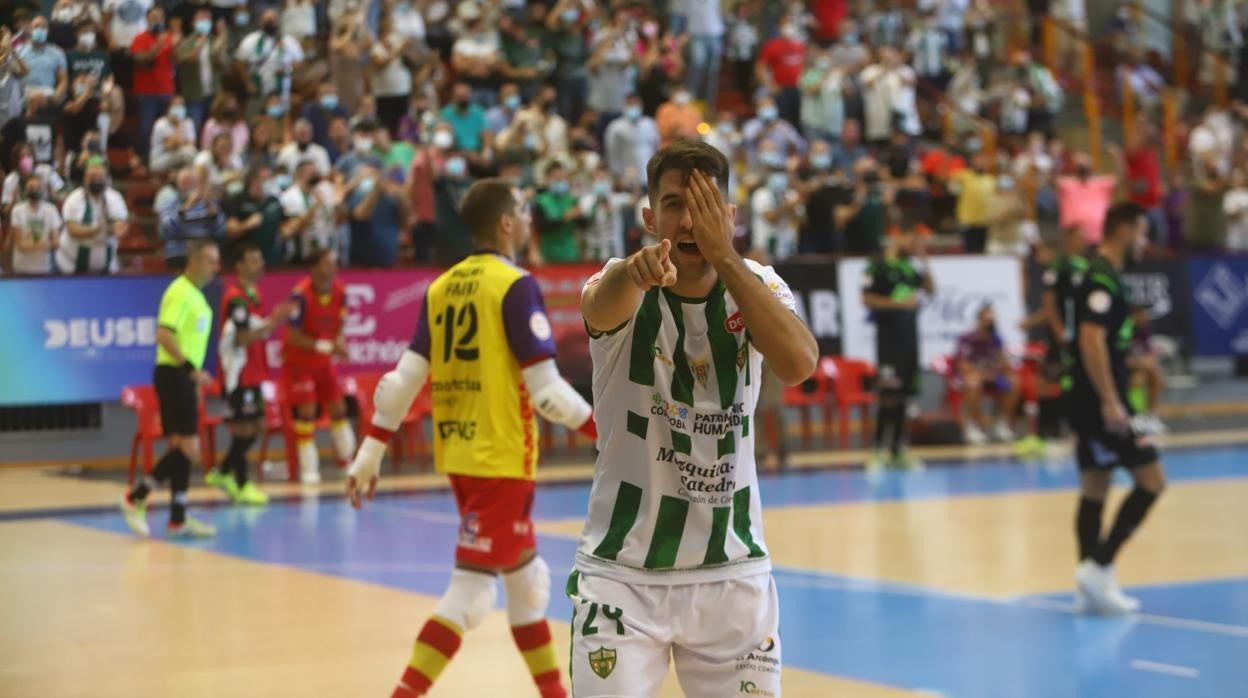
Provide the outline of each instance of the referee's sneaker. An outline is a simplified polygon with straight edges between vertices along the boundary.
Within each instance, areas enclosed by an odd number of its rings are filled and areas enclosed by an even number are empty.
[[[123,497],[120,505],[127,524],[138,535],[145,537],[151,534],[146,519],[146,497],[160,484],[168,481],[172,490],[168,538],[207,538],[215,535],[215,528],[186,515],[187,495],[192,467],[200,462],[199,424],[200,418],[200,387],[212,380],[202,369],[212,328],[213,311],[200,289],[214,278],[220,267],[220,252],[214,241],[192,243],[185,272],[174,280],[165,291],[160,304],[157,334],[157,351],[154,381],[164,433],[169,443],[169,449],[155,466],[154,470]]]

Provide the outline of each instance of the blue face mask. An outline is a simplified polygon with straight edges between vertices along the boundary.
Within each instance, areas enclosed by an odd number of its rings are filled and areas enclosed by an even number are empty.
[[[538,150],[539,146],[538,138],[535,134],[526,134],[523,140],[524,147],[529,150],[534,151]]]
[[[759,162],[766,167],[771,168],[779,168],[784,166],[784,158],[778,151],[765,151],[759,154]]]
[[[788,186],[788,178],[786,174],[782,172],[776,172],[768,176],[768,187],[774,191],[784,191]]]
[[[201,35],[207,35],[211,32],[212,26],[212,19],[200,19],[195,21],[194,28],[196,32]]]
[[[625,117],[631,120],[636,120],[640,118],[642,110],[639,106],[633,105],[625,106],[624,113]]]
[[[815,169],[822,170],[830,169],[832,160],[830,155],[824,154],[811,155],[811,164]]]
[[[762,107],[759,111],[759,116],[763,121],[768,122],[774,121],[778,116],[778,108],[772,105]]]
[[[169,108],[169,115],[177,119],[184,119],[186,116],[186,107],[179,105],[175,105]]]
[[[249,25],[250,21],[250,15],[246,12],[240,12],[235,15],[234,21],[236,26],[241,27],[245,27]]]
[[[320,97],[320,104],[324,109],[331,110],[337,108],[339,102],[337,94],[328,94]]]
[[[549,186],[550,192],[557,194],[566,194],[569,190],[569,184],[565,181],[552,182]]]
[[[276,184],[279,191],[284,191],[290,187],[292,180],[291,176],[288,174],[280,174],[275,177]]]
[[[505,101],[505,106],[511,110],[516,110],[522,105],[522,101],[519,95],[512,94],[507,97]]]
[[[848,45],[853,45],[858,43],[858,36],[856,32],[846,32],[842,38],[844,43]]]
[[[461,157],[454,157],[446,160],[446,175],[453,178],[462,178],[466,173],[466,161]]]
[[[48,33],[47,28],[39,27],[31,30],[31,38],[34,43],[41,44],[46,42]]]
[[[375,185],[375,181],[372,177],[368,177],[361,180],[360,184],[358,186],[358,190],[363,194],[367,194],[371,192]]]
[[[285,113],[285,108],[280,105],[273,105],[266,108],[266,112],[270,117],[277,118],[281,118]]]
[[[576,22],[580,15],[579,10],[574,8],[564,10],[562,15],[564,20],[569,23]]]
[[[594,192],[599,195],[606,195],[610,193],[612,189],[611,182],[606,180],[599,180],[594,183]]]

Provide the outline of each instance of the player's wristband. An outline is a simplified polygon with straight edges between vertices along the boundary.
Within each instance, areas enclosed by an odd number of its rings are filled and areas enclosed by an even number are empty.
[[[315,341],[314,349],[317,353],[327,355],[332,353],[334,349],[334,344],[331,340],[323,339]]]
[[[384,444],[388,444],[394,435],[395,432],[373,424],[369,424],[365,431],[365,437],[375,439]]]
[[[596,422],[592,414],[577,430],[578,432],[596,441],[598,437],[598,433],[596,427]]]

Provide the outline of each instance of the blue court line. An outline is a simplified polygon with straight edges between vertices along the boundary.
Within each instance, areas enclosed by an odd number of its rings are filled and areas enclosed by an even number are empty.
[[[1084,618],[1054,610],[1069,596],[1051,595],[1010,600],[982,598],[909,585],[780,568],[775,574],[780,589],[786,664],[804,669],[911,689],[926,689],[954,696],[1248,696],[1248,636],[1200,628],[1201,621],[1248,630],[1248,580],[1236,579],[1135,588],[1149,613],[1169,620]],[[457,522],[453,498],[443,492],[382,499],[361,516],[340,500],[311,499],[274,505],[265,510],[217,509],[210,514],[221,530],[215,541],[190,545],[248,559],[437,596],[449,575]],[[764,500],[769,506],[942,497],[1074,487],[1074,468],[1025,468],[1014,463],[933,469],[920,473],[888,473],[876,483],[860,472],[816,472],[763,478]],[[1171,454],[1171,480],[1192,481],[1248,475],[1243,451],[1212,449]],[[540,489],[536,514],[542,518],[563,518],[584,513],[589,489],[583,485]],[[541,535],[539,546],[558,578],[571,567],[577,541],[569,537]],[[67,517],[66,522],[125,533],[124,525],[115,513]],[[569,621],[570,605],[556,598],[551,607],[552,618]],[[1141,666],[1176,666],[1197,678],[1141,670]]]

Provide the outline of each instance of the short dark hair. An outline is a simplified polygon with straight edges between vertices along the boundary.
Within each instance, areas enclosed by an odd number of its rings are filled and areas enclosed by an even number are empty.
[[[317,247],[307,254],[306,260],[308,268],[313,268],[320,264],[324,259],[334,252],[333,248],[325,247]]]
[[[1124,201],[1115,204],[1108,209],[1103,223],[1102,234],[1103,238],[1107,239],[1114,235],[1120,228],[1136,224],[1142,218],[1147,217],[1147,210],[1140,205],[1129,201]]]
[[[712,146],[701,141],[687,140],[677,140],[656,152],[649,161],[646,168],[648,195],[652,205],[658,190],[659,182],[663,174],[669,170],[680,170],[687,178],[695,170],[699,170],[714,178],[722,191],[727,192],[729,179],[729,164],[724,154]]]
[[[254,252],[259,253],[264,252],[258,244],[248,242],[241,245],[235,253],[234,266],[237,266],[243,262],[248,255]]]
[[[516,203],[512,183],[500,178],[486,178],[478,181],[471,185],[463,198],[461,205],[461,216],[475,241],[479,243],[494,241],[496,227],[500,218],[515,211]]]
[[[219,248],[219,244],[215,239],[209,238],[197,238],[191,240],[188,244],[188,257],[195,256],[199,254],[206,249],[211,248]]]

